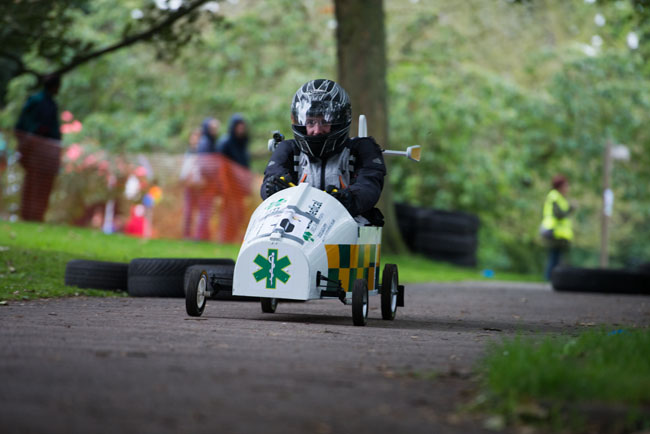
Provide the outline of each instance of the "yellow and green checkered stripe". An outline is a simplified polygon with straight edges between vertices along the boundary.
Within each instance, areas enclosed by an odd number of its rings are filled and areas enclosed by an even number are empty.
[[[343,244],[334,244],[332,245],[325,245],[328,262],[328,279],[333,280],[340,280],[345,291],[351,291],[355,280],[359,278],[367,279],[369,291],[375,289],[375,282],[377,282],[379,277],[380,250],[381,244],[361,244],[357,245]]]

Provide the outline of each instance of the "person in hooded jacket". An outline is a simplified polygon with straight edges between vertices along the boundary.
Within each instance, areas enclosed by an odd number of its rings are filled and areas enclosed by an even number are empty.
[[[58,106],[55,99],[60,87],[61,80],[59,75],[50,75],[44,79],[43,90],[29,97],[22,109],[15,127],[15,132],[21,157],[19,161],[25,171],[23,183],[20,210],[21,219],[29,221],[43,221],[48,207],[50,195],[60,166],[61,146],[61,134],[58,116]]]
[[[382,151],[372,137],[349,138],[349,133],[352,117],[349,96],[341,86],[331,80],[317,79],[305,83],[294,95],[291,107],[291,116],[294,139],[280,142],[275,149],[265,170],[265,176],[261,188],[261,195],[264,200],[276,192],[289,187],[291,183],[310,183],[313,187],[326,191],[339,200],[352,216],[362,223],[383,226],[383,217],[378,209],[374,208],[380,197],[386,172]]]
[[[197,163],[200,173],[200,177],[204,182],[201,183],[198,194],[198,215],[195,238],[199,240],[209,240],[211,236],[210,227],[210,222],[213,212],[213,208],[215,199],[220,192],[220,186],[217,178],[220,168],[220,164],[219,157],[217,153],[217,139],[219,131],[220,123],[216,118],[208,117],[202,122],[200,135],[197,147]]]
[[[251,180],[251,175],[249,170],[250,158],[247,147],[249,138],[248,131],[248,126],[243,116],[235,113],[230,120],[227,134],[220,139],[217,145],[217,151],[220,155],[221,159],[220,171],[218,175],[219,183],[222,187],[221,196],[223,200],[221,209],[219,226],[217,236],[218,241],[222,242],[233,243],[241,241],[245,227],[243,222],[247,221],[244,217],[246,209],[245,200],[249,193]]]
[[[248,127],[246,122],[241,114],[234,114],[230,120],[227,134],[220,138],[216,146],[217,151],[240,165],[247,168],[249,167],[250,159],[247,147],[249,138],[248,135]]]
[[[213,153],[217,152],[217,139],[220,126],[219,119],[209,117],[204,119],[202,123],[200,136],[197,148],[197,152],[202,153]]]

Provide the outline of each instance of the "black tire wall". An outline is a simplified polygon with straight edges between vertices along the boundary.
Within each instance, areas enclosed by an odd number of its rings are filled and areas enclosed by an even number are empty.
[[[66,265],[64,280],[65,285],[76,286],[80,288],[85,288],[109,290],[127,290],[128,264],[124,263],[86,260],[71,260]]]
[[[478,232],[480,225],[479,218],[475,215],[463,212],[455,212],[417,207],[408,204],[398,203],[395,208],[399,228],[408,247],[413,251],[434,260],[447,262],[462,266],[473,267],[477,265]]]
[[[217,258],[213,259],[199,258],[184,258],[180,259],[158,258],[139,258],[131,261],[129,265],[128,274],[128,291],[130,296],[151,297],[184,297],[184,281],[185,271],[187,267],[198,264],[213,265],[233,265],[234,261],[230,259]]]
[[[609,293],[632,294],[650,294],[650,273],[641,271],[620,269],[597,269],[570,267],[556,267],[553,271],[551,277],[552,286],[557,291],[584,292]]]

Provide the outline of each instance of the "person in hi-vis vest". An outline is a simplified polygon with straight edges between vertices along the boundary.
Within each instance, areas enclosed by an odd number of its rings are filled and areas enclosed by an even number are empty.
[[[568,179],[561,175],[554,175],[552,182],[552,189],[548,194],[545,201],[543,209],[543,218],[540,230],[542,238],[549,249],[548,261],[545,271],[545,279],[550,280],[552,271],[561,261],[562,256],[568,249],[573,239],[573,235],[572,222],[570,216],[574,210],[574,206],[570,204],[567,198],[569,187]]]

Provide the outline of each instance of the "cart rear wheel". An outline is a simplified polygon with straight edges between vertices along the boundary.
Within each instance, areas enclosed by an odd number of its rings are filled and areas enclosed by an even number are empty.
[[[356,326],[365,326],[367,322],[368,310],[368,292],[367,281],[364,279],[357,279],[354,284],[352,294],[352,310],[353,324]]]
[[[262,312],[267,313],[273,313],[275,312],[277,307],[278,301],[276,298],[261,298],[261,304]]]
[[[208,275],[206,271],[199,269],[194,269],[191,273],[187,284],[186,299],[186,310],[188,315],[197,317],[202,315],[206,302],[206,293],[209,289]]]
[[[398,292],[398,267],[394,264],[386,264],[383,271],[381,289],[381,305],[382,319],[387,320],[393,320],[396,316]]]

